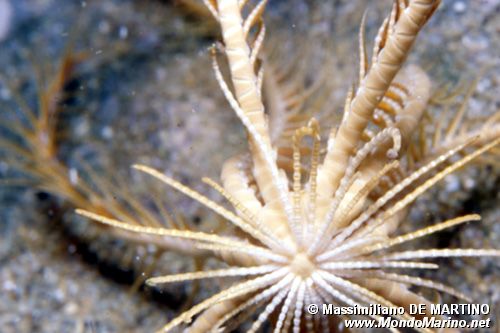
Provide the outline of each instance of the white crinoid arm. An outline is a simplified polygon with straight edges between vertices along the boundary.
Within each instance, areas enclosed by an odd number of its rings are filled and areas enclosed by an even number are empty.
[[[263,67],[259,65],[258,57],[265,33],[265,28],[261,18],[266,2],[262,0],[249,10],[248,16],[243,20],[241,12],[243,5],[236,0],[220,0],[211,2],[212,6],[217,11],[217,19],[221,26],[224,45],[224,51],[229,65],[232,88],[226,82],[219,68],[217,60],[214,55],[213,64],[217,80],[225,96],[245,127],[249,136],[249,142],[253,165],[252,170],[252,176],[257,183],[258,193],[264,202],[265,212],[269,215],[262,218],[268,221],[273,221],[275,228],[284,231],[283,236],[287,237],[298,233],[297,229],[292,222],[293,209],[289,196],[288,181],[284,172],[278,168],[276,161],[276,153],[271,141],[260,90],[263,76]],[[231,193],[233,187],[226,185],[226,180],[231,179],[230,175],[223,174],[223,181],[227,191],[237,199],[244,199],[238,197],[236,193]],[[247,191],[245,194],[247,199],[251,193]]]
[[[375,109],[386,93],[399,70],[403,64],[418,33],[437,7],[440,0],[415,0],[407,2],[397,0],[389,17],[385,20],[375,41],[375,48],[373,56],[373,62],[362,79],[349,105],[349,111],[339,128],[328,151],[323,165],[320,171],[318,183],[322,184],[321,192],[330,197],[339,185],[341,179],[347,167],[349,160],[359,143],[368,123],[372,119]]]

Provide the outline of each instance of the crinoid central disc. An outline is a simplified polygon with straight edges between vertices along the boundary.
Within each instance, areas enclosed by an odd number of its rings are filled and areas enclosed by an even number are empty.
[[[298,253],[293,259],[291,262],[290,267],[291,267],[291,271],[298,276],[300,276],[305,279],[309,277],[315,269],[315,265],[306,254],[302,253]]]

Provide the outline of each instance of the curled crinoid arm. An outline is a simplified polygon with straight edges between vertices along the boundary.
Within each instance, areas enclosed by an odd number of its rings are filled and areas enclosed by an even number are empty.
[[[390,128],[397,128],[401,136],[401,152],[400,157],[404,156],[414,134],[419,127],[423,116],[428,104],[431,87],[430,81],[427,75],[416,65],[408,65],[399,72],[375,110],[372,119],[373,124],[381,129]],[[359,169],[365,181],[382,169],[388,161],[386,154],[390,142],[386,142],[379,147],[377,152],[369,159],[367,159]],[[385,179],[385,183],[380,185],[377,191],[382,192],[396,183],[400,178],[400,172],[394,171]],[[372,192],[371,197],[376,198],[378,194]]]
[[[297,129],[293,137],[293,181],[292,188],[294,195],[294,200],[295,208],[298,209],[299,207],[300,193],[302,189],[301,160],[300,144],[302,139],[307,136],[311,136],[313,139],[312,160],[311,162],[312,166],[311,170],[314,176],[316,173],[317,161],[319,157],[319,126],[317,121],[313,118],[308,126]],[[314,182],[317,180],[310,179]]]
[[[237,201],[243,203],[245,208],[252,212],[259,212],[262,208],[262,204],[258,199],[255,191],[252,187],[253,177],[250,170],[250,164],[251,164],[249,156],[245,155],[240,155],[231,158],[224,163],[221,174],[221,179],[225,190]],[[252,217],[248,221],[252,221],[257,218]]]

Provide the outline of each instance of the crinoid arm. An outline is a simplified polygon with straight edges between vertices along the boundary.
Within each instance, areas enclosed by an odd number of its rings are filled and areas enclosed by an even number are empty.
[[[336,170],[327,178],[320,178],[320,182],[325,184],[323,191],[331,195],[338,185],[348,164],[349,159],[357,145],[378,104],[387,92],[391,83],[401,67],[420,30],[439,5],[440,1],[436,0],[427,0],[425,1],[395,1],[392,12],[383,24],[375,42],[375,46],[372,63],[365,75],[360,82],[359,86],[354,95],[350,104],[350,111],[345,120],[340,126],[325,159],[324,169]]]

